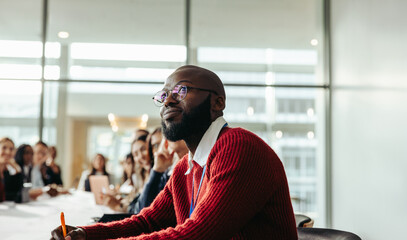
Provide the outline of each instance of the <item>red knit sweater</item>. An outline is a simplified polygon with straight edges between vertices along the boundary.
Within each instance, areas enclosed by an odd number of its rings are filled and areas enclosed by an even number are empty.
[[[87,239],[112,239],[116,238],[131,239],[269,239],[293,240],[297,238],[296,226],[285,173],[281,162],[272,149],[257,136],[245,130],[238,128],[224,128],[211,151],[207,163],[207,168],[193,215],[188,219],[192,190],[192,175],[195,175],[194,195],[196,194],[203,169],[195,163],[191,174],[185,175],[188,165],[188,157],[184,156],[176,166],[170,179],[165,187],[156,198],[150,207],[144,209],[138,214],[124,220],[103,224],[99,224],[83,227],[87,234]]]

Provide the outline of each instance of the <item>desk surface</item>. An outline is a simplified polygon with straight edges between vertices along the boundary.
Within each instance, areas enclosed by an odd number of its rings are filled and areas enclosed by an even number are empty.
[[[60,225],[60,212],[64,211],[65,217],[65,221],[67,225],[77,226],[91,224],[91,217],[100,217],[105,213],[114,213],[105,206],[96,205],[94,199],[93,194],[87,192],[77,191],[70,195],[61,195],[54,198],[44,198],[24,204],[16,204],[9,202],[0,203],[0,235],[2,240],[14,240],[29,239],[33,240],[40,239],[50,239],[50,234],[51,230]]]

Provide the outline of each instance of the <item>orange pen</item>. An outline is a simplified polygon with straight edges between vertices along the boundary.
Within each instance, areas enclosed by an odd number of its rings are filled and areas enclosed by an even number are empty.
[[[64,214],[65,213],[61,212],[60,217],[61,221],[61,225],[63,232],[63,236],[65,239],[66,235],[66,228]]]

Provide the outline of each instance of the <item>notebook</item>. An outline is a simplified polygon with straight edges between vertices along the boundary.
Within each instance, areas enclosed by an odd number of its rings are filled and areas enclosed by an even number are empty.
[[[108,176],[104,175],[93,175],[89,176],[89,182],[91,190],[91,191],[94,195],[95,201],[96,204],[101,205],[103,204],[102,194],[107,192],[105,191],[109,189],[109,181]]]

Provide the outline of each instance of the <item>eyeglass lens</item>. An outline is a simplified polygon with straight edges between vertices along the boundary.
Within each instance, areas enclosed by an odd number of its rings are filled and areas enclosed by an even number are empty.
[[[180,101],[184,99],[187,93],[187,87],[182,85],[177,85],[170,91],[172,95],[172,96],[175,100]],[[154,101],[160,104],[164,103],[164,102],[168,96],[168,93],[164,91],[159,91],[154,97]]]

